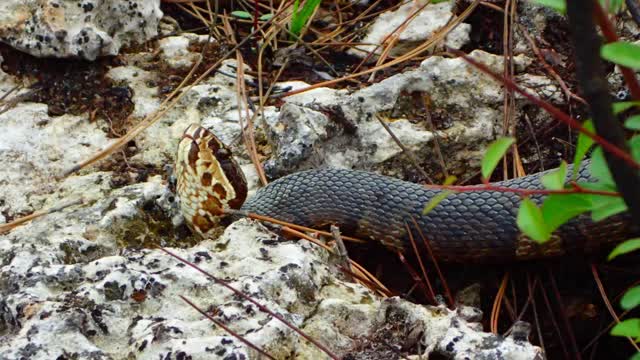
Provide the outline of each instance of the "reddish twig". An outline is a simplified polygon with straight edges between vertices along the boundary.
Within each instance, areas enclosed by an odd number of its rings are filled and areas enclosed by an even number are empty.
[[[420,276],[416,270],[410,265],[408,261],[400,250],[396,250],[396,254],[407,270],[417,286],[423,291],[428,300],[433,304],[437,304],[436,298],[432,289],[427,289],[424,284]]]
[[[247,340],[239,334],[234,331],[202,310],[187,298],[181,295],[178,295],[180,298],[192,307],[202,315],[210,320],[230,334],[251,348],[255,350],[267,358],[275,360],[275,358],[267,353],[263,350],[257,346]]]
[[[631,155],[598,135],[586,129],[575,119],[566,114],[558,108],[547,102],[542,100],[519,87],[512,79],[505,78],[499,74],[493,72],[485,65],[471,58],[461,51],[454,49],[448,48],[448,51],[459,56],[482,72],[486,74],[518,93],[546,111],[555,118],[573,129],[578,131],[584,134],[598,144],[605,150],[624,160],[630,166],[636,169],[640,169],[640,164],[633,159]]]
[[[425,267],[423,263],[419,252],[417,248],[415,240],[409,224],[405,222],[405,228],[407,232],[410,242],[415,253],[421,270],[423,274],[424,281],[428,288],[428,297],[430,301],[434,304],[436,304],[435,299],[435,293],[431,284]],[[451,306],[451,304],[448,305]]]
[[[555,338],[559,341],[564,354],[565,359],[570,359],[568,349],[564,339],[565,339],[564,334],[562,334],[560,327],[554,315],[553,308],[550,301],[549,297],[544,286],[540,282],[540,287],[542,296],[550,316],[549,317],[554,328],[558,336]]]
[[[617,324],[620,322],[620,319],[613,308],[609,300],[603,285],[601,281],[595,264],[591,264],[591,270],[595,281],[601,295],[602,299],[610,314]],[[636,349],[636,351],[640,352],[640,348],[635,342],[633,338],[627,337],[632,346]]]
[[[529,295],[532,300],[532,309],[536,331],[538,338],[540,346],[543,350],[543,353],[546,353],[539,317],[535,299],[535,290],[538,284],[538,277],[537,275],[532,283],[529,272],[527,272],[527,284]]]
[[[604,10],[597,0],[594,4],[594,12],[595,18],[605,38],[607,43],[618,41],[618,37]],[[619,68],[623,76],[631,94],[634,99],[640,100],[640,85],[634,71],[626,66],[618,65]]]
[[[456,192],[467,192],[492,191],[518,194],[524,197],[534,195],[572,194],[583,194],[607,196],[617,197],[621,196],[619,192],[594,190],[586,189],[576,184],[572,183],[573,188],[571,189],[554,190],[544,189],[528,189],[514,188],[489,184],[465,186],[455,185],[424,185],[427,189],[446,190],[450,190]]]
[[[577,360],[581,360],[581,354],[578,349],[576,339],[566,311],[566,307],[565,307],[554,276],[552,272],[548,267],[548,271],[549,279],[551,284],[551,288],[555,296],[560,311],[560,315],[565,327],[567,331],[567,337],[571,346],[573,353],[574,357],[573,358]]]
[[[236,289],[223,280],[213,275],[194,264],[164,248],[160,248],[162,251],[194,269],[220,285],[228,289],[240,297],[253,304],[261,310],[275,318],[297,333],[333,359],[336,360],[340,359],[337,355],[333,354],[327,347],[312,338],[278,314],[269,309],[241,291]]]
[[[495,334],[498,334],[498,323],[501,305],[504,298],[507,283],[509,276],[509,272],[506,272],[503,277],[501,284],[494,300],[490,320],[490,331]]]
[[[449,306],[453,306],[455,302],[452,295],[445,277],[444,276],[438,263],[437,259],[434,254],[430,243],[420,227],[414,217],[412,217],[412,221],[424,243],[426,249],[432,262],[444,289],[445,295],[449,304]]]
[[[631,156],[624,129],[613,113],[610,92],[602,60],[599,54],[601,47],[601,42],[594,20],[594,14],[600,9],[597,1],[593,0],[585,1],[575,1],[567,1],[567,15],[569,24],[571,28],[571,42],[573,46],[576,69],[576,76],[581,92],[588,104],[595,131],[614,148],[622,151]],[[640,222],[640,177],[635,167],[629,166],[628,162],[617,154],[603,146],[605,158],[613,179],[625,202],[631,215],[635,222]]]
[[[385,297],[398,296],[399,293],[381,287],[376,283],[368,279],[363,276],[352,271],[343,265],[339,265],[339,269],[345,273],[361,282],[366,286],[371,289],[377,292],[384,294]]]

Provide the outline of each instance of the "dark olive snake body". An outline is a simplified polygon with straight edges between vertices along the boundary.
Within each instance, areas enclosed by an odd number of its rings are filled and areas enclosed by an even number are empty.
[[[230,150],[211,132],[195,124],[186,129],[179,144],[176,158],[177,190],[180,200],[182,213],[191,229],[205,238],[220,235],[225,209],[239,209],[308,227],[318,228],[331,224],[338,225],[344,234],[380,241],[389,246],[406,250],[410,249],[407,225],[420,244],[424,235],[438,260],[453,261],[496,261],[501,262],[566,254],[582,254],[625,239],[632,233],[633,224],[628,214],[617,215],[596,223],[591,220],[589,214],[583,214],[569,221],[553,233],[551,240],[539,246],[520,232],[516,221],[521,198],[517,193],[484,189],[452,193],[424,216],[423,209],[432,199],[443,191],[365,171],[337,169],[322,169],[297,172],[279,179],[258,190],[255,195],[247,200],[247,184],[242,171],[231,155]],[[542,189],[541,172],[520,178],[494,183],[494,188]],[[589,162],[584,160],[576,180],[586,182],[595,181],[588,172]],[[544,196],[537,195],[530,198],[540,205]]]
[[[631,232],[628,215],[617,216],[598,223],[591,222],[589,215],[582,215],[570,221],[558,229],[549,243],[539,246],[521,234],[516,224],[516,216],[522,197],[515,193],[496,191],[486,191],[460,192],[451,194],[426,215],[422,215],[425,205],[443,190],[431,189],[424,186],[364,171],[337,169],[320,169],[299,172],[279,179],[260,189],[241,206],[243,210],[310,227],[318,227],[330,224],[337,224],[344,233],[377,240],[394,247],[411,249],[406,230],[407,223],[414,228],[412,218],[416,221],[434,251],[436,258],[447,261],[508,261],[590,251],[606,244],[622,240]],[[537,173],[532,175],[492,184],[501,187],[528,189],[543,189],[539,178],[545,173]],[[585,162],[579,172],[578,181],[592,181]],[[544,196],[532,196],[532,200],[540,204]],[[412,230],[416,239],[421,242],[419,233]]]

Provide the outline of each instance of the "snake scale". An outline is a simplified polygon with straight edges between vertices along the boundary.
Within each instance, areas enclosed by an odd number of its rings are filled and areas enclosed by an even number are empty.
[[[281,178],[258,190],[255,195],[246,201],[247,188],[244,176],[225,145],[209,131],[197,125],[191,125],[185,132],[179,145],[176,163],[177,191],[181,201],[181,209],[191,229],[205,237],[215,236],[220,231],[222,208],[239,209],[304,226],[317,228],[332,224],[337,224],[344,233],[378,241],[388,246],[403,249],[409,248],[407,229],[408,223],[416,239],[421,239],[413,221],[428,240],[437,259],[444,261],[501,262],[591,251],[607,244],[622,240],[631,233],[631,222],[628,215],[617,216],[598,223],[592,222],[589,216],[583,215],[573,219],[554,232],[551,240],[541,246],[522,235],[516,224],[516,217],[521,197],[514,193],[495,191],[458,192],[451,194],[426,215],[421,215],[426,203],[443,191],[369,172],[341,169],[323,169],[302,171]],[[492,185],[511,188],[541,189],[540,177],[545,173],[537,173],[520,178],[499,182]],[[578,181],[591,180],[586,166],[581,166]],[[544,197],[533,195],[532,200],[539,204]]]

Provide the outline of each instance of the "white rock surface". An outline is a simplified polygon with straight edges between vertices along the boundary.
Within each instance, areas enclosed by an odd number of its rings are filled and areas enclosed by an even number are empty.
[[[432,165],[435,169],[439,168],[433,148],[434,135],[439,136],[441,149],[449,170],[454,174],[462,175],[478,165],[486,145],[501,133],[503,94],[502,85],[474,68],[462,59],[434,56],[425,60],[418,69],[408,71],[395,75],[350,94],[344,91],[321,88],[287,97],[284,101],[307,109],[297,111],[292,115],[290,111],[282,111],[275,121],[266,122],[267,134],[275,146],[275,156],[265,163],[266,171],[276,177],[301,169],[325,166],[379,170],[406,177],[406,170],[413,167],[406,159],[401,161],[402,149],[397,145],[375,117],[376,113],[387,113],[397,108],[408,94],[417,93],[421,96],[428,96],[432,104],[432,111],[444,112],[450,125],[434,132],[429,130],[424,122],[417,122],[404,118],[391,118],[388,125],[403,145],[414,152],[420,162]],[[557,99],[558,93],[556,87],[544,78],[521,73],[517,80],[523,87],[533,92],[542,90],[541,96],[549,95],[550,100]],[[502,58],[476,49],[469,56],[498,72],[502,71]],[[522,54],[514,58],[516,71],[521,72],[532,61]],[[283,83],[293,89],[305,88],[304,82]],[[393,161],[399,161],[404,164],[400,170],[398,165],[388,165]],[[316,124],[313,131],[301,124]],[[317,130],[317,124],[325,124],[326,130]],[[517,110],[528,102],[521,101],[516,104]]]
[[[171,36],[163,38],[158,41],[158,45],[162,52],[161,56],[171,68],[179,70],[189,70],[195,63],[199,57],[198,53],[190,51],[189,46],[196,44],[203,44],[210,40],[209,35],[198,35],[187,33],[176,36]]]
[[[360,42],[373,45],[358,45],[348,51],[351,54],[363,58],[373,51],[377,56],[382,52],[380,45],[393,33],[399,34],[398,41],[390,53],[391,56],[398,56],[406,53],[433,36],[438,31],[448,23],[454,15],[452,11],[455,4],[453,1],[447,1],[436,4],[430,4],[425,7],[410,21],[408,26],[401,32],[396,30],[425,4],[427,0],[415,0],[406,3],[395,11],[385,12],[376,18],[368,30],[367,34]],[[461,23],[445,37],[444,45],[457,49],[468,43],[472,25]]]
[[[487,358],[540,359],[542,350],[517,337],[502,338],[481,331],[478,311],[416,305],[397,298],[382,299],[363,286],[346,281],[327,252],[303,241],[287,241],[253,221],[241,220],[229,226],[221,238],[194,244],[196,239],[180,230],[176,202],[161,175],[150,175],[146,181],[116,188],[112,180],[118,173],[90,168],[58,182],[51,177],[109,143],[98,122],[88,122],[89,115],[49,117],[45,104],[20,104],[0,116],[0,184],[9,186],[0,213],[13,215],[56,205],[65,200],[83,198],[85,202],[42,217],[0,236],[0,359],[53,359],[61,357],[84,359],[160,358],[227,359],[258,358],[255,352],[188,306],[179,298],[181,294],[276,358],[323,359],[327,356],[278,321],[158,249],[139,249],[140,245],[160,244],[228,282],[284,317],[340,356],[377,359],[394,356],[386,344],[401,345],[421,341],[426,354],[437,353],[460,360],[479,350]],[[362,159],[361,168],[388,161],[398,154],[383,136],[372,112],[391,110],[403,91],[443,86],[437,79],[419,80],[431,70],[420,69],[352,94],[322,89],[287,99],[284,109],[266,108],[259,124],[275,134],[282,122],[298,120],[289,125],[309,136],[296,145],[313,143],[313,137],[326,138],[327,148],[317,148],[333,156],[323,162],[339,165]],[[237,142],[240,130],[234,80],[220,74],[189,90],[176,108],[135,141],[139,153],[128,160],[131,164],[161,166],[172,162],[179,135],[189,122],[204,122],[227,142]],[[155,82],[159,75],[139,64],[113,68],[108,74],[117,85],[133,89],[134,119],[155,112],[160,101]],[[402,118],[389,123],[398,136],[414,149],[419,149],[432,139],[424,127]],[[473,92],[500,93],[488,85],[474,89],[467,100],[500,102]],[[356,137],[336,136],[331,129],[355,124]],[[343,114],[345,123],[337,123],[319,110],[324,107]],[[469,77],[469,68],[445,64]],[[226,62],[223,71],[234,75],[233,61]],[[480,130],[467,130],[484,134],[481,125],[474,125]],[[284,131],[275,137],[291,136]],[[243,159],[245,169],[252,166]]]
[[[62,355],[98,359],[122,358],[155,359],[174,355],[180,358],[206,359],[257,358],[256,353],[194,310],[178,296],[184,296],[244,337],[276,358],[322,359],[327,357],[283,324],[226,289],[214,284],[203,275],[159,250],[118,250],[115,245],[128,228],[128,237],[157,235],[136,227],[142,222],[150,224],[149,204],[164,210],[162,200],[167,191],[157,177],[148,182],[119,189],[87,206],[79,206],[39,219],[0,238],[2,268],[0,272],[0,352],[4,359],[51,359]],[[351,353],[358,358],[358,344],[372,335],[384,336],[387,342],[403,341],[408,329],[420,329],[428,335],[421,348],[455,356],[482,342],[485,354],[501,354],[506,359],[535,358],[541,351],[529,343],[478,332],[478,325],[470,324],[456,312],[442,307],[423,307],[395,298],[382,300],[362,286],[344,281],[325,250],[305,242],[284,241],[255,222],[242,220],[232,224],[218,241],[205,241],[194,247],[169,250],[229,283],[277,313],[340,356]],[[69,191],[82,192],[96,180],[96,173],[75,178]]]
[[[4,0],[0,4],[0,40],[20,50],[39,57],[78,57],[92,60],[100,56],[116,55],[123,45],[140,44],[157,35],[158,22],[162,16],[159,0]]]
[[[58,182],[55,177],[79,161],[84,159],[108,143],[108,139],[98,128],[95,123],[89,123],[86,116],[65,115],[58,117],[49,117],[45,104],[25,103],[10,109],[0,115],[0,188],[0,211],[12,217],[42,209],[49,194],[56,189]]]

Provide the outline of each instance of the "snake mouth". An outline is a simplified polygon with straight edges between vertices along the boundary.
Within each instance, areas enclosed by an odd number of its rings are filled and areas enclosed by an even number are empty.
[[[241,207],[247,195],[246,181],[241,169],[234,159],[230,150],[212,133],[206,129],[196,124],[192,124],[186,128],[179,143],[176,159],[176,171],[177,179],[176,192],[181,201],[181,208],[188,226],[196,233],[204,237],[211,237],[219,234],[221,225],[221,218],[227,208],[237,209]]]

